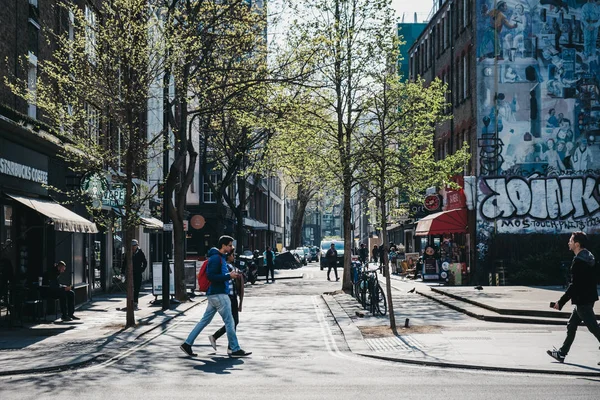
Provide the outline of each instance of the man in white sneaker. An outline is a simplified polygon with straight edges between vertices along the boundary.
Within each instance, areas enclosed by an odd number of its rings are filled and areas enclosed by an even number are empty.
[[[595,263],[595,259],[592,253],[586,249],[587,243],[587,236],[584,232],[578,231],[572,234],[568,243],[569,248],[575,255],[570,269],[571,277],[571,282],[565,293],[554,305],[553,309],[560,310],[570,299],[574,307],[573,311],[567,325],[567,335],[560,349],[547,350],[547,354],[562,364],[569,351],[574,340],[578,326],[582,322],[586,325],[589,330],[596,338],[600,343],[600,327],[597,323],[593,308],[595,302],[599,299],[597,291],[597,273]]]
[[[209,258],[206,270],[206,275],[210,283],[207,293],[207,299],[208,305],[203,317],[197,324],[191,332],[186,340],[180,347],[187,355],[192,356],[198,355],[192,352],[192,346],[196,338],[202,331],[212,320],[217,311],[224,321],[229,342],[229,347],[228,354],[232,357],[244,357],[252,354],[241,349],[238,343],[235,329],[235,325],[231,310],[231,302],[228,294],[229,290],[229,281],[238,278],[239,273],[233,271],[229,273],[226,260],[227,254],[233,251],[233,238],[229,236],[222,236],[218,242],[217,248],[214,247],[210,249],[208,254]]]

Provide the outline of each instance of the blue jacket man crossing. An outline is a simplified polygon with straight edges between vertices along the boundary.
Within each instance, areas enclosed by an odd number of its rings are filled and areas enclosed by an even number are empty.
[[[241,349],[238,342],[236,333],[234,320],[231,309],[231,302],[229,296],[229,280],[238,278],[240,274],[234,271],[229,272],[227,267],[226,260],[227,254],[233,251],[233,238],[229,236],[222,236],[219,240],[216,248],[211,248],[208,254],[209,259],[206,269],[207,278],[211,282],[207,294],[207,307],[202,318],[190,333],[187,339],[180,347],[189,357],[198,355],[192,352],[192,346],[195,340],[205,327],[210,323],[217,312],[219,313],[224,322],[229,343],[228,354],[232,357],[244,357],[252,354]]]

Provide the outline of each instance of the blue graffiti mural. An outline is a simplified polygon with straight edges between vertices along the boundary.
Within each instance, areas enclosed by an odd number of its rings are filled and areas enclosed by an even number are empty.
[[[600,61],[598,45],[598,32],[600,25],[600,4],[592,0],[516,0],[502,1],[478,0],[476,9],[477,39],[478,164],[480,180],[478,195],[479,219],[487,221],[497,219],[505,221],[496,225],[497,233],[565,233],[574,226],[585,225],[587,232],[600,232],[600,224],[594,225],[600,212],[596,205],[600,199],[596,183],[600,174]],[[581,186],[583,198],[573,191]],[[569,193],[569,199],[563,199],[563,193]]]

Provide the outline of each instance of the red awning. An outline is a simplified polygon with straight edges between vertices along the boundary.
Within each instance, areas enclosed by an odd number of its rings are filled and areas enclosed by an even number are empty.
[[[467,227],[467,213],[466,209],[457,209],[441,212],[429,215],[419,220],[416,229],[415,235],[418,236],[439,235],[453,233],[466,233]]]

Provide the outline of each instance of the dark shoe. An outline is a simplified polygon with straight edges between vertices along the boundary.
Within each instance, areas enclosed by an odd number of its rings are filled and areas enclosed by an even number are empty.
[[[210,344],[215,351],[217,350],[217,347],[216,340],[213,335],[208,336],[208,337]]]
[[[340,278],[336,278],[336,282],[340,280]]]
[[[230,356],[235,358],[244,357],[248,356],[252,354],[252,352],[247,352],[241,349],[240,350],[233,352],[229,353],[229,350],[228,353]]]
[[[193,357],[198,355],[195,353],[193,353],[191,345],[188,344],[184,342],[180,347],[181,350],[185,352],[188,356],[192,356]]]
[[[327,280],[330,281],[330,278],[328,276]]]
[[[556,360],[561,363],[564,363],[565,357],[565,356],[560,353],[560,350],[558,350],[555,348],[552,350],[547,350],[547,354]]]
[[[70,319],[71,318],[73,320],[79,320],[82,319],[76,316],[72,315],[71,315]]]
[[[61,320],[63,322],[69,322],[73,320],[69,317],[62,317]]]

